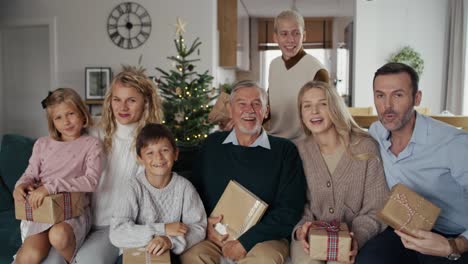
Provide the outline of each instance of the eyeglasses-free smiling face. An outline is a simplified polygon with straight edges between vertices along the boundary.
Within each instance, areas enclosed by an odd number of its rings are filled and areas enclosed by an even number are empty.
[[[239,88],[236,92],[232,102],[231,103],[230,111],[232,119],[234,123],[235,128],[240,132],[247,135],[255,135],[261,132],[262,125],[263,121],[266,116],[267,112],[267,108],[263,106],[262,102],[260,98],[260,93],[256,88],[250,87],[242,87],[244,88]]]
[[[374,101],[380,121],[385,128],[390,131],[398,131],[411,123],[409,122],[414,115],[413,107],[419,105],[421,98],[421,91],[417,92],[413,99],[410,75],[406,73],[394,74],[380,75],[375,78],[374,85]]]
[[[71,141],[81,136],[81,132],[83,128],[84,124],[84,118],[78,110],[70,103],[63,102],[58,104],[57,104],[50,107],[50,115],[53,121],[54,126],[60,134],[61,139],[64,141]]]
[[[310,131],[313,135],[317,135],[323,133],[329,132],[331,128],[334,129],[333,123],[330,117],[330,113],[327,99],[323,90],[319,88],[311,88],[305,92],[302,98],[301,103],[301,109],[302,121],[304,124]]]
[[[117,82],[112,89],[111,107],[115,118],[120,124],[125,125],[135,123],[140,120],[144,110],[145,104],[144,96],[133,87],[127,87]]]
[[[173,148],[170,142],[167,138],[162,138],[157,141],[152,141],[146,146],[141,149],[140,154],[137,158],[139,162],[145,167],[145,172],[147,177],[170,177],[174,163],[178,156],[178,151]]]
[[[302,44],[305,39],[305,33],[300,27],[298,23],[293,19],[279,19],[278,22],[278,27],[276,32],[274,32],[274,39],[277,44],[282,52],[282,55],[285,60],[288,60],[298,54],[298,53],[302,48]]]

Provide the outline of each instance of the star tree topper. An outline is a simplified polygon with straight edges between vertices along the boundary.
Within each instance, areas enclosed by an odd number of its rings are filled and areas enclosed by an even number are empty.
[[[186,24],[179,16],[177,19],[176,25],[175,23],[176,29],[176,33],[177,35],[181,35],[185,32],[185,28]]]

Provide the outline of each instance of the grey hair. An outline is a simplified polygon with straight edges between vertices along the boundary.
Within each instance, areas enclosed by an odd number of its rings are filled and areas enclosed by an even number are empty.
[[[268,96],[266,90],[260,86],[257,82],[250,80],[242,80],[233,84],[230,96],[230,103],[232,104],[233,101],[236,93],[240,88],[256,88],[260,95],[260,100],[262,104],[262,111],[266,111],[268,100]]]
[[[293,20],[298,23],[299,27],[301,28],[302,32],[304,32],[305,26],[304,19],[302,15],[298,12],[294,10],[285,10],[276,16],[276,17],[274,21],[274,32],[277,33],[278,28],[279,20],[284,19],[289,19]]]

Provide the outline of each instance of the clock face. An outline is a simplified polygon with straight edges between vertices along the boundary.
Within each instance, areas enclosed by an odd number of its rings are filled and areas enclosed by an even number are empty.
[[[139,4],[132,2],[125,2],[116,6],[111,12],[107,21],[107,31],[109,36],[113,43],[122,48],[127,49],[133,49],[142,45],[149,38],[151,31],[151,17],[144,7]]]

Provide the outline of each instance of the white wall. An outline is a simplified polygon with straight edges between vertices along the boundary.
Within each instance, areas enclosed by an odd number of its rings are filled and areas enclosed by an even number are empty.
[[[442,88],[444,84],[445,57],[445,45],[447,22],[447,0],[376,0],[372,1],[364,0],[356,0],[355,11],[355,61],[354,65],[355,81],[354,106],[368,106],[373,105],[372,82],[374,72],[385,63],[388,57],[402,47],[408,45],[420,53],[425,62],[425,68],[420,80],[420,87],[423,94],[421,106],[429,107],[432,113],[441,112]]]
[[[160,1],[146,0],[136,1],[148,10],[152,20],[152,29],[150,37],[144,45],[134,50],[123,50],[112,43],[108,36],[106,26],[108,16],[111,10],[122,1],[112,0],[103,0],[99,1],[89,0],[72,1],[50,0],[39,0],[35,1],[23,0],[0,2],[0,25],[24,20],[37,19],[50,19],[56,16],[57,28],[57,64],[56,81],[52,86],[71,86],[84,95],[84,69],[88,66],[108,66],[112,67],[114,74],[120,70],[120,64],[137,64],[139,56],[143,54],[142,65],[146,68],[149,75],[156,75],[156,66],[166,69],[172,67],[170,61],[165,57],[177,54],[174,45],[176,18],[180,16],[187,24],[184,36],[187,43],[191,43],[196,37],[200,37],[202,44],[200,48],[200,55],[201,61],[196,64],[196,70],[201,72],[207,70],[217,78],[218,74],[216,19],[216,0],[199,0],[195,1],[183,0]]]
[[[464,115],[468,115],[468,89],[465,88],[464,94],[463,105],[463,110],[462,114]],[[465,52],[465,73],[464,83],[465,87],[468,87],[468,52]],[[465,51],[468,47],[468,29],[466,26],[465,29]],[[464,0],[463,2],[464,10],[465,14],[468,14],[468,0]],[[468,21],[467,20],[467,15],[466,17],[465,15],[464,20],[465,25],[467,25]]]

